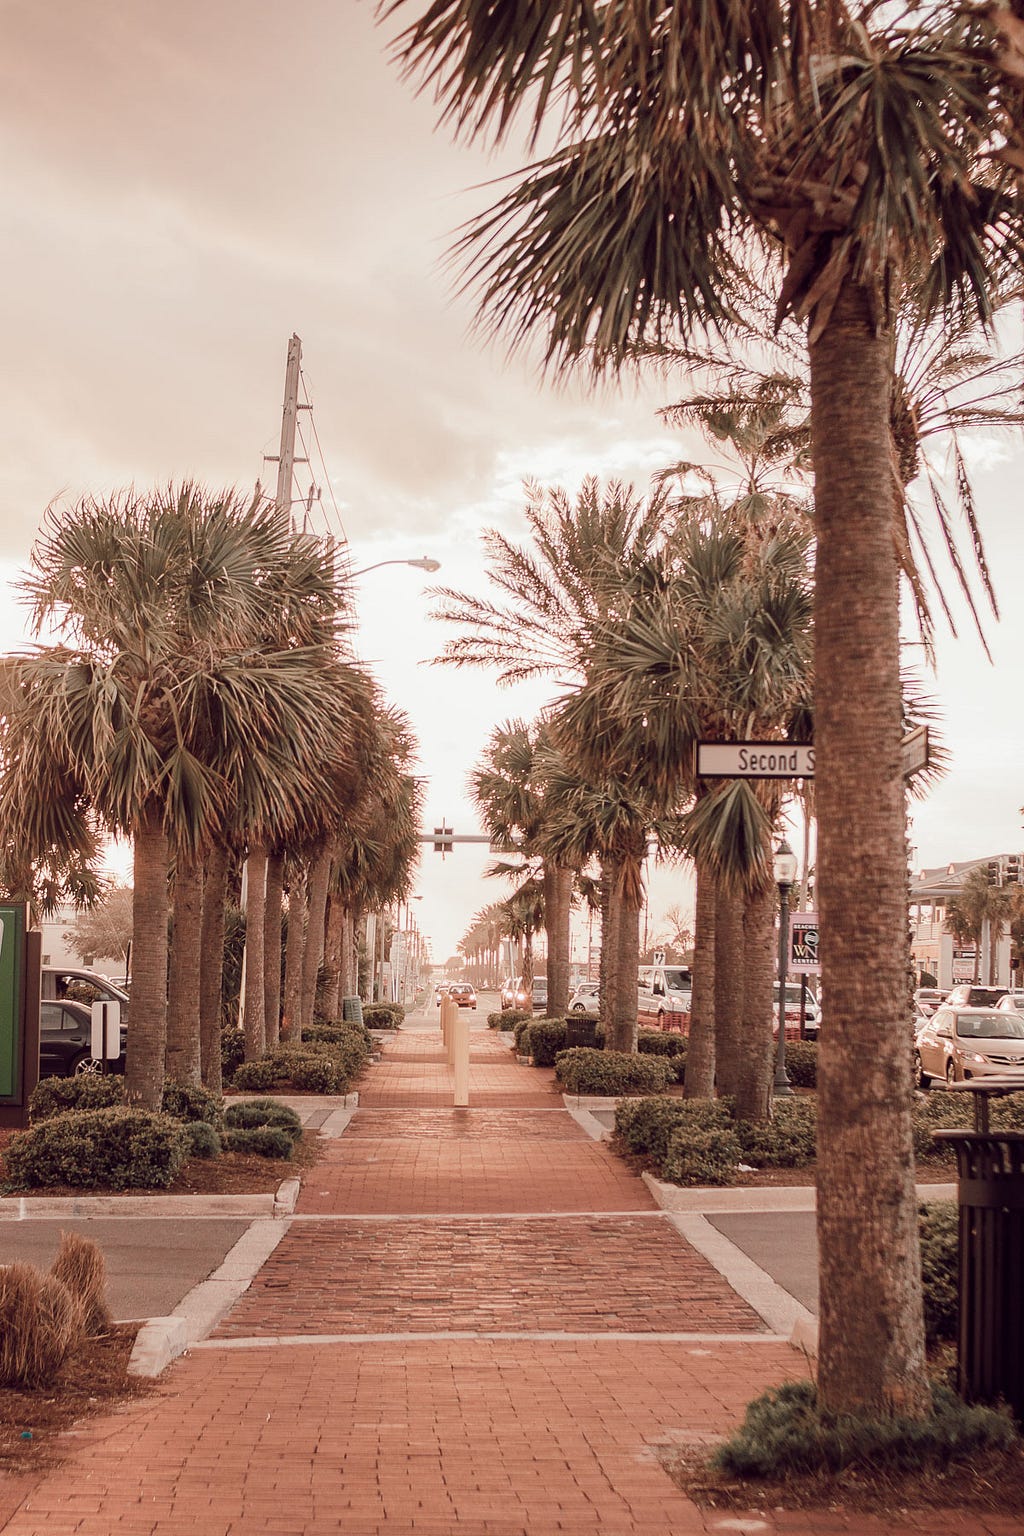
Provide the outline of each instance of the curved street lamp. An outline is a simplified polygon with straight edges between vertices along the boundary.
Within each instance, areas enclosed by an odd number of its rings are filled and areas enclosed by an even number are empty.
[[[351,578],[354,579],[384,566],[395,565],[404,565],[432,573],[440,569],[440,562],[430,557],[421,557],[409,559],[389,559],[377,562],[359,570],[349,573]]]

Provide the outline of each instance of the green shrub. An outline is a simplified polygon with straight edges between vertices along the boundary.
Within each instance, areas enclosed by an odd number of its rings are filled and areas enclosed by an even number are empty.
[[[106,1186],[113,1189],[163,1187],[172,1183],[187,1158],[189,1142],[184,1125],[170,1116],[125,1106],[60,1113],[12,1139],[6,1150],[7,1177],[14,1187],[61,1185],[80,1187]]]
[[[933,1160],[949,1159],[953,1155],[950,1148],[934,1141],[933,1132],[938,1129],[969,1128],[973,1126],[973,1105],[968,1094],[948,1094],[944,1092],[916,1097],[912,1110],[912,1128],[915,1159],[920,1160]]]
[[[288,1081],[300,1092],[333,1094],[345,1092],[346,1082],[335,1062],[325,1055],[295,1053],[288,1074]]]
[[[558,1052],[555,1063],[557,1077],[567,1092],[610,1096],[659,1093],[666,1089],[673,1076],[672,1062],[664,1058],[585,1047],[577,1047]]]
[[[643,1098],[633,1102],[618,1104],[615,1113],[615,1130],[628,1150],[637,1155],[649,1157],[660,1166],[667,1152],[669,1140],[674,1130],[684,1125],[701,1126],[730,1124],[728,1113],[717,1101],[689,1100],[662,1098]]]
[[[959,1288],[958,1273],[959,1235],[958,1206],[954,1201],[937,1201],[924,1204],[919,1208],[919,1223],[926,1337],[929,1343],[957,1337],[959,1309],[958,1302]]]
[[[346,1022],[339,1024],[316,1024],[303,1031],[301,1044],[314,1043],[336,1045],[347,1045],[358,1044],[367,1057],[376,1047],[376,1043],[366,1026],[356,1023]]]
[[[104,1108],[120,1104],[124,1102],[124,1078],[117,1074],[99,1075],[86,1074],[68,1078],[43,1078],[32,1091],[29,1102],[30,1120],[35,1123],[68,1111]]]
[[[802,1167],[814,1161],[816,1156],[816,1106],[813,1100],[799,1098],[774,1099],[771,1122],[756,1122],[737,1121],[734,1127],[742,1152],[741,1161],[758,1168],[773,1167]]]
[[[814,1384],[798,1381],[769,1391],[748,1406],[743,1426],[714,1454],[713,1464],[731,1476],[780,1479],[794,1473],[837,1472],[856,1465],[894,1472],[947,1466],[951,1460],[964,1460],[984,1451],[1009,1450],[1017,1441],[1011,1420],[1005,1413],[966,1404],[947,1387],[933,1385],[933,1414],[925,1420],[874,1419],[826,1414],[818,1408]]]
[[[637,1050],[642,1054],[650,1054],[674,1058],[686,1054],[688,1041],[684,1037],[672,1033],[649,1029],[640,1029],[637,1038]]]
[[[161,1106],[162,1110],[176,1119],[188,1122],[205,1122],[216,1128],[223,1122],[223,1099],[200,1085],[167,1082],[164,1088]]]
[[[225,1133],[224,1144],[228,1151],[248,1155],[287,1160],[291,1158],[294,1143],[287,1131],[278,1127],[264,1125],[250,1128],[231,1129]]]
[[[564,1020],[544,1018],[539,1018],[530,1025],[528,1033],[523,1035],[523,1041],[528,1043],[522,1053],[531,1055],[534,1065],[538,1067],[551,1067],[555,1065],[556,1055],[565,1048],[566,1026]]]
[[[267,1125],[284,1130],[297,1142],[302,1136],[302,1125],[300,1117],[292,1107],[275,1100],[266,1098],[233,1103],[225,1111],[225,1123],[229,1129],[246,1129]]]
[[[191,1120],[183,1123],[189,1146],[188,1156],[206,1159],[212,1159],[218,1157],[222,1149],[221,1137],[213,1124],[205,1120]]]
[[[727,1185],[734,1181],[737,1163],[741,1160],[740,1142],[734,1130],[722,1128],[681,1125],[670,1134],[666,1155],[661,1166],[660,1178],[681,1185]]]
[[[397,1029],[404,1019],[406,1011],[402,1005],[395,1003],[374,1003],[363,1007],[363,1022],[366,1027],[381,1030],[390,1030]]]
[[[814,1089],[817,1085],[818,1042],[809,1040],[787,1041],[785,1058],[787,1073],[790,1083],[795,1087]]]
[[[516,1053],[520,1055],[529,1054],[529,1032],[532,1026],[532,1014],[523,1016],[513,1027]]]
[[[277,1072],[273,1061],[263,1059],[241,1063],[234,1073],[231,1086],[241,1091],[258,1092],[273,1088],[277,1080]]]
[[[245,1039],[243,1030],[233,1025],[224,1025],[221,1030],[220,1039],[222,1074],[227,1079],[231,1077],[244,1060],[245,1046]]]
[[[531,1021],[533,1015],[515,1010],[504,1010],[487,1015],[487,1023],[489,1028],[502,1031],[512,1031],[518,1023]]]

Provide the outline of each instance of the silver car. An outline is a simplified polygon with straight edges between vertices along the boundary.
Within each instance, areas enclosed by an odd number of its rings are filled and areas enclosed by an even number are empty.
[[[915,1037],[914,1064],[915,1086],[926,1090],[933,1079],[944,1079],[947,1083],[985,1076],[1024,1076],[1024,1018],[1021,1014],[991,1007],[958,1007],[945,1005],[920,1026]]]

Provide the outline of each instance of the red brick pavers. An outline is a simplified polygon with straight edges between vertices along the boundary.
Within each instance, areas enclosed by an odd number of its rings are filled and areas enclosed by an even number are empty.
[[[263,1335],[392,1333],[446,1330],[579,1333],[628,1332],[764,1332],[764,1322],[665,1220],[658,1215],[617,1218],[574,1217],[539,1220],[297,1222],[215,1334],[225,1338]]]
[[[454,1072],[447,1062],[439,1032],[409,1031],[387,1040],[383,1062],[371,1066],[359,1085],[360,1105],[368,1108],[449,1107],[453,1104]],[[470,1104],[475,1107],[561,1107],[561,1096],[556,1087],[553,1070],[521,1067],[511,1053],[509,1036],[471,1026],[470,1079]]]

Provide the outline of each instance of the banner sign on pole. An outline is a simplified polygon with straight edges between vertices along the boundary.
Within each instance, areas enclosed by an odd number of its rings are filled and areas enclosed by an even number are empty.
[[[800,974],[819,974],[821,969],[819,953],[819,934],[818,913],[797,910],[789,915],[789,972]]]

